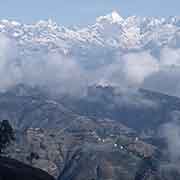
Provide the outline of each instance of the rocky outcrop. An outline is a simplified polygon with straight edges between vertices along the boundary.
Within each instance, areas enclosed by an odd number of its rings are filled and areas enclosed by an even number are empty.
[[[3,157],[0,157],[0,180],[54,180],[54,178],[47,173],[39,169],[34,168],[24,164],[18,161],[11,159]]]

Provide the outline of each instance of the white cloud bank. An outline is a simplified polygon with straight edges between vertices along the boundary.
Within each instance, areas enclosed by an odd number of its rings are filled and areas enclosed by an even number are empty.
[[[144,87],[180,96],[180,83],[179,79],[180,75],[180,49],[175,49],[165,48],[161,50],[160,58],[155,58],[149,51],[129,53],[122,56],[118,55],[114,58],[112,58],[111,64],[106,64],[93,69],[84,68],[79,61],[77,57],[66,57],[56,52],[57,53],[48,52],[44,54],[34,53],[30,56],[24,57],[20,56],[20,50],[13,41],[1,34],[0,37],[0,75],[1,79],[0,84],[0,89],[5,90],[20,83],[23,83],[28,85],[45,87],[55,91],[55,92],[76,94],[84,94],[87,86],[95,83],[100,84],[108,84],[115,85],[121,88],[134,87],[132,88]],[[92,60],[98,63],[98,59],[94,59]]]

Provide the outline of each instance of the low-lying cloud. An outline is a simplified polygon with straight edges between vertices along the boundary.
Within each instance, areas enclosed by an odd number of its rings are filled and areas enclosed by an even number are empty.
[[[33,86],[38,86],[55,91],[57,93],[68,93],[78,95],[86,94],[86,88],[90,85],[94,84],[109,85],[113,85],[125,90],[130,87],[135,89],[140,87],[144,87],[174,95],[180,96],[180,83],[179,79],[180,75],[180,49],[175,49],[165,48],[161,50],[159,58],[155,57],[148,51],[128,53],[124,55],[117,55],[113,57],[109,64],[104,64],[100,67],[94,68],[85,68],[81,63],[76,56],[71,56],[73,57],[63,55],[57,52],[46,52],[43,54],[34,52],[31,54],[26,56],[22,56],[21,49],[17,46],[15,41],[9,39],[5,35],[1,34],[0,37],[0,73],[1,79],[0,86],[0,90],[5,90],[18,84],[25,84]],[[89,61],[97,62],[98,65],[98,58]]]
[[[180,161],[180,150],[179,152],[180,146],[180,140],[179,142],[180,136],[180,127],[178,122],[170,122],[168,123],[163,126],[161,130],[161,134],[166,138],[168,146],[169,156],[170,154],[170,160],[175,163],[176,163]]]

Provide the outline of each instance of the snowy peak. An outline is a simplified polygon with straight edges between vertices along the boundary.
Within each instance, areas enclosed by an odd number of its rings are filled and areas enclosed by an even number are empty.
[[[123,17],[121,17],[117,11],[113,11],[113,12],[105,16],[101,16],[96,19],[97,22],[100,23],[104,21],[107,21],[111,23],[111,24],[115,23],[119,23],[123,21],[124,20]]]
[[[68,28],[60,26],[55,22],[50,19],[46,21],[41,20],[36,23],[32,24],[25,24],[14,21],[6,20],[0,20],[0,33],[4,33],[9,37],[15,39],[19,45],[23,47],[23,49],[28,50],[51,50],[71,54],[75,53],[79,55],[80,53],[84,58],[88,54],[93,54],[99,52],[100,56],[102,52],[113,51],[115,50],[125,52],[129,50],[135,50],[152,49],[156,47],[161,48],[165,46],[170,47],[180,48],[180,17],[159,18],[151,17],[144,17],[132,16],[125,18],[121,17],[121,16],[117,11],[113,11],[113,12],[104,16],[101,16],[96,19],[96,23],[83,28]]]
[[[111,14],[112,21],[115,22],[119,22],[124,20],[118,13],[117,11],[113,11]]]

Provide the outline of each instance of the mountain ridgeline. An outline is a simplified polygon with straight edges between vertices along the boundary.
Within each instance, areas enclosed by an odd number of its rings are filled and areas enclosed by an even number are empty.
[[[111,179],[115,180],[121,178],[125,180],[144,179],[168,178],[168,180],[174,180],[174,174],[179,177],[179,170],[171,160],[171,156],[166,139],[160,132],[162,126],[170,122],[177,122],[180,102],[178,98],[142,89],[127,96],[116,90],[112,87],[106,87],[98,86],[90,87],[86,97],[78,98],[67,96],[53,96],[37,88],[33,88],[20,85],[0,95],[0,119],[10,119],[13,126],[16,130],[16,140],[11,146],[7,148],[7,153],[13,158],[35,167],[41,168],[60,180],[74,180],[95,179]]]

